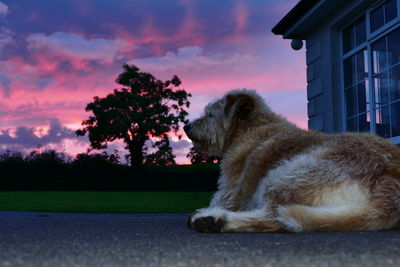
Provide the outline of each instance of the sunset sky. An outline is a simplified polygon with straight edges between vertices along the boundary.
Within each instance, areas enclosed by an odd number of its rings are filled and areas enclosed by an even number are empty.
[[[295,51],[291,49],[290,42],[272,34],[271,28],[296,4],[297,0],[132,0],[111,1],[107,0],[37,0],[33,1],[19,0],[0,0],[0,152],[7,149],[28,152],[39,145],[73,155],[85,151],[90,146],[86,137],[76,137],[74,132],[90,114],[84,111],[84,106],[96,96],[104,96],[119,86],[114,82],[124,62],[137,65],[142,71],[150,72],[159,79],[169,79],[175,74],[181,78],[183,88],[192,94],[189,120],[198,117],[206,103],[233,88],[249,88],[257,90],[265,99],[271,108],[302,128],[307,128],[306,100],[305,50]],[[186,155],[191,145],[186,136],[181,141],[173,137],[171,142],[178,164],[187,162]],[[123,154],[123,145],[118,142],[110,146],[109,151],[117,149]]]

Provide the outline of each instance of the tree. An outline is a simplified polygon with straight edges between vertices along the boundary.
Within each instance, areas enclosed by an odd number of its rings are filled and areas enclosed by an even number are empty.
[[[81,153],[77,154],[73,162],[72,161],[73,165],[83,167],[93,166],[95,167],[114,166],[119,165],[119,158],[118,151],[115,150],[112,154],[108,154],[105,150],[101,153],[95,153],[91,154],[87,153]]]
[[[221,159],[215,156],[209,156],[200,152],[193,147],[191,147],[190,151],[187,155],[187,158],[189,158],[192,164],[207,163],[218,163],[220,160]]]
[[[160,137],[172,130],[176,135],[179,129],[179,124],[188,122],[186,118],[188,114],[185,109],[189,107],[190,103],[188,99],[191,95],[184,90],[179,88],[181,81],[177,76],[173,76],[171,80],[163,82],[155,78],[152,74],[139,71],[139,68],[133,65],[123,64],[123,71],[115,81],[124,87],[112,90],[114,91],[103,98],[95,96],[93,102],[87,104],[85,110],[94,114],[82,122],[83,128],[76,131],[77,136],[82,136],[88,134],[89,140],[93,149],[102,149],[106,148],[108,143],[121,138],[125,142],[125,147],[129,152],[131,166],[144,164],[144,146],[146,141],[151,137]]]
[[[152,154],[146,155],[145,160],[146,164],[150,164],[154,165],[165,166],[176,165],[176,163],[174,159],[175,157],[172,152],[172,148],[170,146],[169,140],[167,135],[164,135],[162,139],[158,141],[157,141],[151,146],[154,148],[158,148],[158,150]]]
[[[4,153],[0,154],[0,166],[17,167],[15,168],[20,167],[26,165],[25,158],[24,160],[24,156],[21,152],[6,150]]]
[[[25,157],[26,162],[34,166],[39,166],[54,167],[62,165],[67,163],[70,159],[66,154],[50,149],[48,150],[40,151],[40,147],[28,153],[30,154]]]

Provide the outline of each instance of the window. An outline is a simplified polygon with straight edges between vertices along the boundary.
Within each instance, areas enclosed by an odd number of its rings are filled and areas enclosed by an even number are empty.
[[[398,12],[399,0],[388,0],[381,2],[369,10],[362,16],[342,30],[343,74],[343,83],[346,112],[345,113],[346,129],[350,131],[365,132],[374,132],[384,137],[391,138],[399,136],[400,141],[400,27]]]
[[[368,69],[367,60],[368,52],[365,48],[353,53],[343,61],[345,98],[347,109],[346,113],[347,121],[347,130],[352,131],[370,131],[370,118],[368,84]],[[365,17],[362,17],[354,23],[343,30],[343,50],[345,53],[350,51],[362,44],[367,40]]]
[[[396,0],[388,0],[379,5],[370,12],[370,31],[373,32],[375,31],[384,25],[393,20],[397,17],[397,5]]]
[[[372,55],[373,73],[375,100],[375,108],[377,112],[376,123],[376,132],[380,135],[388,138],[398,136],[400,135],[400,102],[399,86],[400,76],[400,29],[398,28],[376,41],[372,43],[371,48]]]
[[[351,25],[346,28],[343,32],[343,49],[345,53],[347,52],[366,41],[366,31],[365,18],[363,17]]]

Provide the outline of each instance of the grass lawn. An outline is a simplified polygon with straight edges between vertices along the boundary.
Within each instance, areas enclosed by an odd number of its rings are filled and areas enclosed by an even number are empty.
[[[103,213],[182,213],[191,212],[198,208],[204,207],[208,205],[212,193],[208,192],[110,192],[64,191],[22,191],[10,192],[0,191],[0,211],[29,211],[52,212],[80,212]]]

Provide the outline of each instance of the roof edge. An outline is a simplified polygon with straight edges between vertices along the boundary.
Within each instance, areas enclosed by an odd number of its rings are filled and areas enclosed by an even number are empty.
[[[277,35],[284,35],[291,26],[302,17],[317,4],[321,0],[301,0],[272,28],[272,32]]]

